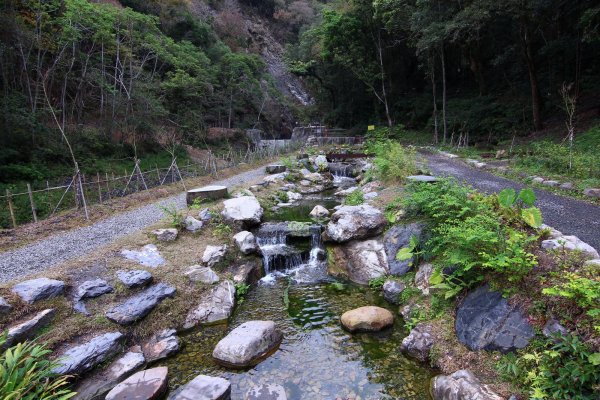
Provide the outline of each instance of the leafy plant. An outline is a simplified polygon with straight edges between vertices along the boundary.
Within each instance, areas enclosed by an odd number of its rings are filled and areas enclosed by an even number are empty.
[[[411,235],[409,243],[407,247],[400,248],[395,256],[396,260],[401,261],[412,260],[409,262],[409,266],[413,266],[413,263],[418,262],[418,256],[423,252],[418,251],[419,241],[415,235]]]
[[[68,376],[59,376],[51,371],[59,365],[55,362],[49,361],[46,357],[51,353],[44,346],[29,342],[24,342],[8,348],[0,355],[0,398],[7,400],[68,400],[77,394],[65,388],[68,384]],[[6,341],[7,333],[0,337],[0,349]]]
[[[541,211],[533,205],[536,199],[535,193],[532,189],[528,188],[523,189],[517,194],[515,190],[511,188],[507,188],[499,192],[497,196],[500,207],[504,214],[513,219],[519,217],[528,225],[534,228],[539,228],[542,223],[542,218]],[[523,206],[529,206],[526,208]]]
[[[250,288],[250,285],[248,285],[242,282],[238,282],[234,284],[235,288],[235,294],[236,300],[238,304],[242,304],[244,301],[245,297],[248,292]]]
[[[414,174],[416,170],[415,161],[415,154],[414,150],[403,147],[399,142],[392,140],[374,140],[367,143],[367,150],[375,155],[372,168],[367,172],[368,176],[374,177],[382,181],[389,182],[402,182],[408,176]]]
[[[380,289],[388,278],[385,276],[379,276],[381,277],[373,278],[370,280],[369,281],[369,287],[373,289]]]
[[[289,201],[289,197],[286,191],[278,191],[275,193],[275,197],[282,203],[288,203]]]
[[[357,189],[352,192],[345,198],[344,203],[346,205],[354,206],[359,205],[364,203],[364,195],[362,191],[363,190]]]
[[[201,197],[196,197],[198,198],[195,198],[189,208],[193,210],[198,210],[202,208],[203,207],[203,203],[207,200]]]
[[[165,206],[159,206],[159,207],[167,217],[171,226],[176,228],[182,226],[185,216],[182,212],[178,210],[175,204],[170,204]]]
[[[346,285],[340,282],[330,282],[332,283],[328,284],[328,287],[336,291],[343,291],[346,289]]]
[[[218,236],[216,237],[226,238],[230,236],[232,232],[232,228],[228,225],[227,224],[222,222],[219,222],[214,225],[213,231],[213,235]]]

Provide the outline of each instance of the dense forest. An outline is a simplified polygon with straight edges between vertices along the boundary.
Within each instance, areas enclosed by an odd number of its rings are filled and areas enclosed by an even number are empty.
[[[436,140],[495,141],[564,123],[564,100],[576,100],[577,112],[597,116],[600,103],[597,94],[600,84],[600,7],[593,1],[525,0],[490,1],[460,0],[333,0],[220,0],[120,1],[51,0],[42,2],[3,0],[0,31],[1,53],[0,182],[48,178],[48,165],[65,165],[57,174],[67,174],[70,157],[65,144],[66,137],[81,158],[135,158],[174,141],[202,148],[219,148],[223,141],[208,134],[209,128],[259,128],[272,137],[287,137],[295,123],[319,120],[325,124],[364,131],[366,124],[405,126]],[[303,102],[286,92],[292,75],[308,89],[313,98]],[[245,137],[241,133],[228,138],[235,145],[247,146]]]

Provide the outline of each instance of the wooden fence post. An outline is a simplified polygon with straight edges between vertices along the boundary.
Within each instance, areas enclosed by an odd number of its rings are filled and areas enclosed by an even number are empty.
[[[27,188],[30,201],[31,208],[34,221],[36,223],[38,222],[36,210],[32,191],[31,186],[28,182],[27,184]]]
[[[6,193],[8,204],[10,214],[12,223],[13,224],[13,228],[16,228],[17,226],[12,200],[12,196],[9,190],[7,189],[6,188]]]
[[[108,197],[109,201],[111,199],[111,195],[110,191],[111,191],[109,184],[109,179],[108,172],[105,173],[105,178],[107,190]]]
[[[100,175],[98,171],[97,174],[97,184],[98,190],[99,202],[102,203],[102,198],[100,182]]]

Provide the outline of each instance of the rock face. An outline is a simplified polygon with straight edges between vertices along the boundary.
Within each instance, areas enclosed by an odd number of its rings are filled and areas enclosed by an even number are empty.
[[[392,314],[389,310],[383,308],[372,306],[366,306],[345,312],[341,317],[341,323],[349,332],[364,331],[378,331],[390,326],[393,324],[394,318]]]
[[[283,337],[282,333],[277,327],[273,321],[248,321],[236,328],[218,343],[213,352],[213,357],[217,363],[228,367],[241,368],[256,365],[276,349],[279,345]]]
[[[223,378],[204,375],[198,375],[191,381],[184,385],[169,397],[168,400],[229,400],[231,393],[231,385],[229,381]]]
[[[259,224],[263,215],[263,210],[256,198],[251,196],[247,196],[230,199],[223,202],[224,206],[222,213],[222,215],[225,221],[243,225],[250,227]]]
[[[368,284],[369,280],[389,274],[388,260],[382,243],[378,240],[367,240],[365,241],[354,241],[338,246],[334,246],[330,248],[330,253],[333,257],[329,257],[328,268],[328,274],[347,279],[359,284]]]
[[[158,241],[165,242],[170,242],[176,240],[176,239],[178,235],[178,230],[174,228],[170,228],[166,229],[160,229],[152,231],[152,233]]]
[[[417,325],[414,329],[412,329],[409,335],[403,339],[401,346],[402,351],[422,362],[426,362],[428,359],[430,350],[434,343],[433,338],[430,332],[430,327],[427,325],[422,323]]]
[[[208,245],[203,253],[202,262],[206,264],[208,267],[212,267],[221,261],[225,255],[227,250],[227,245],[216,246]]]
[[[417,288],[421,290],[422,294],[427,296],[430,292],[430,285],[429,281],[433,272],[434,268],[432,264],[428,263],[424,263],[419,266],[415,276],[415,284]]]
[[[232,275],[234,283],[244,283],[249,285],[257,283],[263,276],[262,268],[255,262],[248,262],[241,265],[234,266],[229,269]]]
[[[247,231],[242,231],[233,236],[235,242],[240,251],[244,254],[251,254],[257,250],[257,245],[255,237],[251,232]]]
[[[594,258],[600,258],[598,251],[588,244],[582,241],[576,236],[561,236],[554,239],[550,239],[542,241],[542,248],[549,250],[557,249],[576,250],[583,252]]]
[[[399,297],[401,293],[405,288],[405,284],[401,282],[396,281],[392,280],[387,280],[384,284],[382,288],[385,300],[393,304],[399,304]]]
[[[164,263],[164,260],[160,254],[157,247],[153,244],[149,244],[144,246],[141,250],[131,250],[125,249],[121,251],[122,256],[128,259],[136,262],[144,266],[155,268]]]
[[[434,400],[503,400],[503,398],[484,385],[468,370],[460,370],[450,375],[440,375],[435,377],[432,382],[432,392]]]
[[[203,294],[199,305],[187,315],[186,319],[183,326],[185,330],[200,324],[208,324],[226,321],[232,313],[235,303],[235,287],[232,281],[225,280],[208,292]]]
[[[203,222],[191,216],[187,216],[184,220],[183,224],[184,224],[186,230],[190,232],[196,232],[201,230],[203,226]]]
[[[363,204],[358,206],[344,206],[338,209],[331,217],[331,219],[326,228],[326,237],[331,240],[337,242],[345,242],[351,240],[361,239],[376,236],[382,232],[387,222],[383,213],[375,207]]]
[[[511,351],[525,347],[534,336],[534,332],[526,317],[522,315],[520,311],[510,304],[502,297],[501,293],[490,291],[488,286],[484,285],[469,293],[457,309],[455,327],[458,339],[470,349],[475,351],[480,350],[498,350],[502,352]]]
[[[152,338],[142,346],[144,356],[147,362],[152,362],[166,358],[178,352],[180,348],[180,344],[176,329],[166,329],[152,336]]]
[[[35,334],[42,328],[46,326],[51,322],[55,315],[54,309],[48,309],[38,313],[31,319],[9,328],[7,338],[3,346],[0,346],[0,350],[3,348],[7,348],[18,343],[23,342],[26,340],[31,340],[35,338]]]
[[[38,278],[19,283],[13,287],[12,291],[20,297],[24,301],[30,304],[40,300],[44,300],[56,297],[62,295],[64,291],[65,284],[61,281],[45,278]]]
[[[124,302],[114,307],[106,312],[106,317],[110,320],[121,325],[129,325],[144,317],[159,303],[166,298],[175,296],[176,288],[164,283],[159,283],[148,288],[138,294],[131,297]]]
[[[211,268],[197,265],[192,265],[194,266],[189,267],[184,274],[188,277],[191,282],[198,283],[211,284],[219,282],[219,277]]]
[[[58,360],[58,366],[52,371],[58,374],[81,375],[114,356],[121,350],[124,337],[120,332],[113,332],[97,336],[83,344],[70,349],[61,355]]]
[[[316,170],[321,171],[327,170],[329,165],[329,164],[325,155],[318,155],[314,160],[314,165]]]
[[[284,389],[281,385],[273,384],[265,384],[261,385],[255,386],[248,391],[245,396],[245,400],[287,400],[287,396]]]
[[[145,364],[145,359],[143,354],[139,351],[130,351],[125,354],[113,362],[104,370],[85,380],[75,388],[77,395],[72,399],[77,400],[94,400],[104,398],[103,396],[115,386]]]
[[[389,261],[390,271],[393,275],[403,275],[409,271],[415,260],[412,258],[408,260],[400,261],[396,259],[397,252],[402,248],[408,247],[412,236],[414,236],[420,241],[424,225],[421,223],[413,223],[406,225],[394,225],[384,234],[384,242],[387,256]]]
[[[158,400],[166,393],[168,386],[167,382],[168,367],[158,367],[135,373],[130,377],[112,389],[106,396],[106,400],[124,400],[128,399],[143,400]]]
[[[311,218],[318,220],[321,220],[328,217],[329,215],[329,211],[324,207],[320,205],[316,205],[309,214]]]
[[[12,306],[3,298],[5,297],[0,297],[0,315],[4,315],[9,313],[12,309]]]
[[[142,270],[134,270],[130,271],[118,271],[117,274],[118,279],[128,288],[132,288],[144,286],[151,283],[153,280],[153,276],[149,272]]]

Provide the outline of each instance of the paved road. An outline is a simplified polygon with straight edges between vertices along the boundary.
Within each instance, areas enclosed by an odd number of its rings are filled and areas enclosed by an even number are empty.
[[[118,238],[136,232],[160,221],[164,216],[161,206],[176,204],[178,208],[183,208],[185,204],[185,192],[162,200],[97,222],[92,225],[76,229],[49,237],[8,252],[0,253],[0,283],[4,282],[49,268],[63,262],[83,255],[103,245],[113,242]],[[249,182],[264,175],[264,166],[212,183],[216,185],[234,186]]]
[[[600,251],[600,207],[583,201],[561,196],[540,189],[534,188],[537,198],[536,205],[541,209],[544,223],[557,229],[566,235],[575,235]],[[432,175],[453,176],[487,193],[498,192],[507,187],[511,187],[518,191],[526,185],[492,174],[486,171],[470,167],[458,159],[450,159],[438,153],[428,153],[422,155],[427,159]]]

